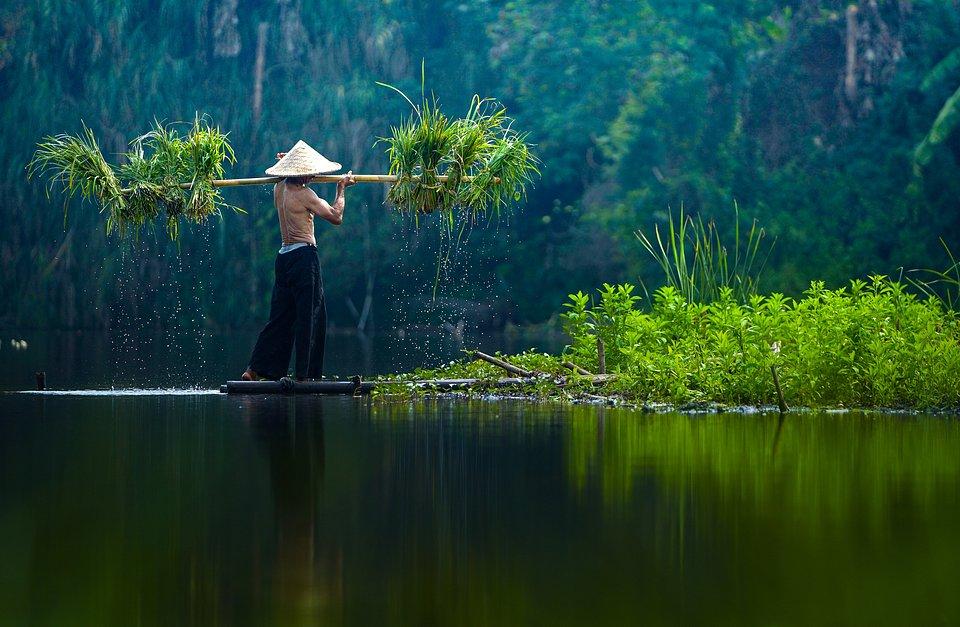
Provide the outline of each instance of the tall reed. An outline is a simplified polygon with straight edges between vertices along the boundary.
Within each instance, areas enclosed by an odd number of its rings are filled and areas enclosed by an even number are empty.
[[[653,238],[639,230],[634,233],[646,251],[653,257],[664,276],[664,284],[673,288],[689,302],[712,302],[720,296],[721,290],[729,289],[738,301],[743,302],[758,292],[760,278],[775,241],[768,247],[763,246],[767,234],[754,219],[746,231],[742,233],[739,208],[734,204],[735,220],[732,246],[728,247],[721,237],[720,231],[713,220],[705,222],[701,216],[689,216],[681,208],[677,219],[670,213],[666,232],[662,234],[659,225],[655,225]]]
[[[937,299],[949,309],[955,310],[960,308],[960,263],[953,253],[944,239],[940,238],[941,243],[951,264],[945,270],[927,269],[917,269],[909,271],[907,278],[908,282],[928,297]]]

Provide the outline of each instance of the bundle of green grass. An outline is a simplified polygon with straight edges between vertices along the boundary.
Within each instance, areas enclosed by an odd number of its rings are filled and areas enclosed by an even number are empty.
[[[235,164],[234,152],[225,133],[210,125],[205,117],[197,116],[184,137],[179,134],[175,126],[155,122],[151,130],[130,142],[130,150],[123,154],[122,165],[116,166],[106,160],[92,131],[85,124],[79,135],[60,134],[46,137],[40,142],[28,169],[29,176],[49,174],[51,189],[59,184],[69,199],[78,193],[83,199],[95,202],[107,216],[107,232],[137,233],[149,222],[162,218],[168,235],[175,241],[179,236],[181,219],[198,224],[226,209],[241,210],[226,203],[211,182],[223,176],[224,163]]]
[[[539,172],[539,163],[524,135],[512,130],[512,120],[506,116],[506,109],[496,101],[475,96],[464,119],[450,119],[442,112],[436,100],[422,99],[418,106],[395,87],[381,84],[400,93],[414,110],[402,124],[391,128],[391,135],[380,140],[386,144],[390,174],[399,178],[389,191],[387,200],[403,213],[415,215],[444,211],[464,210],[471,216],[501,209],[526,197],[526,187]]]

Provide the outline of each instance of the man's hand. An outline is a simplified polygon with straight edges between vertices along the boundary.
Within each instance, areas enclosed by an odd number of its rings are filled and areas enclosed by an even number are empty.
[[[276,158],[278,161],[284,157],[287,153],[285,152],[279,152],[276,154]]]
[[[351,170],[346,174],[341,177],[337,184],[340,191],[346,188],[356,184],[357,182]]]

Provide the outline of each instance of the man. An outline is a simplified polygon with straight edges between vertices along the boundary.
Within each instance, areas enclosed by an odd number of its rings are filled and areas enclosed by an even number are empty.
[[[334,225],[341,225],[345,205],[344,190],[356,183],[351,170],[338,181],[336,199],[331,204],[320,198],[307,186],[313,176],[338,171],[342,166],[327,159],[300,140],[288,153],[277,153],[278,163],[265,171],[269,175],[285,177],[274,187],[274,203],[278,213],[282,244],[275,261],[275,276],[269,320],[259,335],[247,369],[242,376],[242,380],[278,379],[286,376],[292,350],[296,344],[295,378],[300,379],[321,379],[326,325],[326,316],[322,279],[314,232],[314,216],[319,217]]]

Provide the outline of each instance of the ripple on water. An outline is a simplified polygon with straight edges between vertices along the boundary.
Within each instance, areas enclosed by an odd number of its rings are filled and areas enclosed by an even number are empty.
[[[55,396],[187,396],[221,394],[218,389],[189,388],[114,388],[110,389],[87,389],[65,390],[25,390],[11,392],[17,394],[25,394]]]

